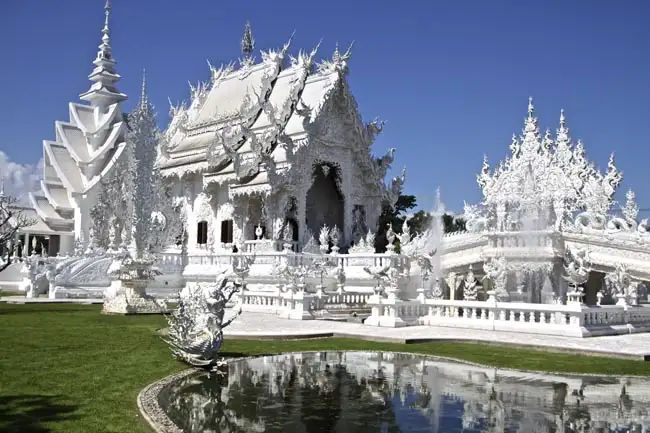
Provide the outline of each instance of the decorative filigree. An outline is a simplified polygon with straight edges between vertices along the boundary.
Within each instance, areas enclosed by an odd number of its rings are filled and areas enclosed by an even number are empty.
[[[463,281],[463,299],[468,300],[477,300],[477,294],[478,296],[476,285],[477,287],[478,282],[475,277],[473,271],[472,265],[470,265],[468,269],[468,273],[466,275]]]
[[[233,316],[225,320],[226,306],[242,287],[244,283],[229,280],[229,270],[218,275],[214,284],[201,284],[186,288],[181,294],[178,310],[167,317],[169,328],[168,337],[164,340],[170,345],[173,355],[192,366],[210,369],[221,364],[218,354],[223,342],[223,329],[230,325],[242,311],[240,307]]]
[[[385,187],[385,199],[391,208],[394,207],[398,199],[402,192],[403,186],[406,180],[406,170],[405,167],[402,171],[401,176],[396,176],[392,178],[391,184]]]
[[[350,44],[350,45],[344,54],[340,54],[338,43],[336,43],[335,49],[331,59],[321,61],[317,66],[319,73],[324,74],[330,74],[335,72],[341,75],[346,75],[348,72],[348,68],[347,63],[351,56],[351,52],[354,42]]]
[[[619,263],[616,266],[613,272],[607,273],[605,276],[605,281],[611,294],[615,296],[618,301],[617,305],[638,305],[638,290],[642,282],[631,276],[626,265]]]
[[[485,273],[483,280],[488,280],[493,284],[494,288],[488,292],[488,294],[492,300],[495,299],[500,300],[503,298],[508,298],[509,295],[506,289],[507,279],[507,262],[504,256],[497,258],[493,258],[483,264],[483,268]]]
[[[560,123],[554,142],[549,131],[542,139],[539,131],[531,99],[522,137],[514,137],[510,146],[510,155],[491,173],[486,157],[477,181],[484,195],[484,203],[491,206],[527,202],[534,203],[540,212],[552,207],[556,213],[555,217],[558,221],[564,218],[564,213],[572,213],[581,209],[588,211],[595,219],[605,215],[611,206],[614,193],[621,180],[621,175],[614,165],[613,154],[610,158],[606,174],[601,174],[587,159],[582,142],[578,141],[574,149],[563,110],[560,117]]]
[[[572,291],[568,294],[570,302],[582,302],[582,297],[585,295],[582,287],[588,280],[591,269],[586,264],[588,260],[588,252],[584,249],[576,249],[566,248],[566,257],[565,259],[567,263],[564,267],[565,273],[562,277],[571,284]]]

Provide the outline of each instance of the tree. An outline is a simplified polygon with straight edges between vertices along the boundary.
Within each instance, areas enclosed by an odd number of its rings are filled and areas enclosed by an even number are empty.
[[[382,213],[379,218],[377,233],[375,239],[375,247],[377,252],[385,252],[387,243],[386,234],[389,223],[394,231],[399,232],[409,211],[417,206],[417,198],[413,195],[400,195],[394,207],[384,206]],[[413,236],[426,230],[431,220],[431,216],[426,212],[420,210],[414,214],[409,223],[410,234]],[[397,246],[395,251],[399,252],[399,246]]]
[[[443,223],[444,233],[462,232],[466,231],[466,223],[464,219],[459,217],[455,217],[449,214],[443,214]]]
[[[13,196],[2,193],[0,195],[0,249],[2,252],[0,259],[0,271],[6,269],[11,263],[14,248],[16,247],[15,242],[16,236],[19,231],[34,224],[34,220],[25,216],[21,209],[17,204],[17,199]]]
[[[394,231],[399,233],[410,210],[417,207],[417,198],[413,195],[400,195],[394,207],[384,206],[382,213],[379,218],[378,223],[378,227],[375,240],[375,247],[377,252],[385,252],[387,243],[386,234],[388,224],[390,224]],[[430,213],[421,210],[413,214],[408,224],[410,230],[410,235],[414,236],[423,232],[429,227],[432,217]],[[466,230],[465,221],[463,218],[456,218],[449,214],[444,214],[442,218],[443,222],[444,233],[462,232]],[[396,252],[399,252],[399,245],[396,241]]]

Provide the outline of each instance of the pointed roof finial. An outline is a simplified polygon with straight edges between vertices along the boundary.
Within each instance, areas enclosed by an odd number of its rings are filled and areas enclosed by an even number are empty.
[[[110,0],[106,0],[105,7],[105,21],[103,31],[102,29],[103,35],[102,40],[104,44],[109,44],[110,40],[110,33],[109,22],[111,7]]]
[[[112,55],[112,48],[110,42],[110,32],[109,21],[111,9],[111,5],[110,0],[106,0],[105,7],[105,19],[101,41],[95,60],[93,62],[94,68],[88,77],[92,83],[91,88],[86,92],[80,95],[81,99],[88,101],[93,105],[106,105],[125,100],[127,97],[116,89],[115,84],[121,77],[115,70],[116,62]]]
[[[338,40],[335,45],[335,49],[332,56],[332,61],[337,64],[340,63],[341,59],[341,55],[340,53]]]
[[[142,81],[141,90],[140,105],[144,106],[148,103],[147,99],[146,76],[146,70],[147,69],[143,68],[142,73]]]
[[[255,45],[255,39],[253,38],[251,26],[248,20],[245,25],[244,33],[241,42],[241,48],[242,54],[246,57],[250,56],[253,53]]]

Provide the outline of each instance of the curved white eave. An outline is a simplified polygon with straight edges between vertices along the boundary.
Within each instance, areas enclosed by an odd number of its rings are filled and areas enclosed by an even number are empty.
[[[120,103],[115,103],[110,106],[100,123],[100,113],[98,107],[91,107],[70,101],[69,106],[69,110],[70,118],[84,134],[93,134],[107,126],[114,118],[120,106]],[[79,116],[79,109],[86,109],[89,108],[92,113],[94,123],[92,129],[81,120],[81,116]]]
[[[84,194],[91,190],[103,178],[109,174],[120,159],[126,148],[126,142],[122,142],[117,145],[117,148],[114,154],[99,174],[95,176],[88,182],[83,191]]]
[[[40,181],[41,190],[43,194],[48,201],[54,208],[56,210],[60,210],[69,211],[74,209],[68,206],[64,206],[58,203],[51,194],[48,186],[44,179]]]
[[[110,133],[103,145],[98,148],[93,152],[89,154],[90,157],[88,162],[91,163],[100,158],[104,156],[107,151],[113,148],[121,134],[126,132],[126,122],[120,122],[113,125]]]
[[[62,218],[52,218],[48,217],[45,213],[40,207],[34,193],[30,192],[29,195],[30,202],[39,217],[45,222],[49,224],[60,225],[64,225],[70,223],[70,221]]]
[[[88,164],[92,163],[103,156],[105,152],[111,149],[120,135],[125,131],[126,127],[125,122],[120,122],[113,125],[110,133],[103,145],[98,148],[93,152],[89,152],[89,156],[88,160],[83,160],[75,151],[64,131],[63,126],[69,126],[76,127],[76,126],[68,123],[60,122],[56,122],[56,127],[58,128],[63,144],[69,152],[72,157],[77,163]]]
[[[57,175],[66,189],[70,192],[77,192],[70,181],[65,175],[63,170],[59,165],[54,153],[51,148],[51,143],[46,140],[43,143],[43,147],[49,158],[49,161],[55,170]]]
[[[61,139],[61,144],[63,144],[72,158],[76,163],[84,162],[82,158],[78,154],[70,143],[65,132],[64,126],[70,126],[79,129],[81,132],[81,129],[75,125],[71,123],[59,121],[55,121],[55,127],[57,132]]]

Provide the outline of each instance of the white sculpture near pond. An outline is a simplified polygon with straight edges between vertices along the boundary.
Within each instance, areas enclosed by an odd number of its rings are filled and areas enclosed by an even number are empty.
[[[237,279],[230,279],[233,275],[230,270],[226,270],[217,276],[215,283],[198,285],[184,292],[180,300],[178,309],[167,317],[169,326],[168,337],[165,341],[169,344],[174,355],[178,358],[192,366],[206,368],[212,368],[221,365],[218,354],[223,342],[223,329],[230,325],[242,312],[240,307],[226,320],[226,306],[245,284]]]

